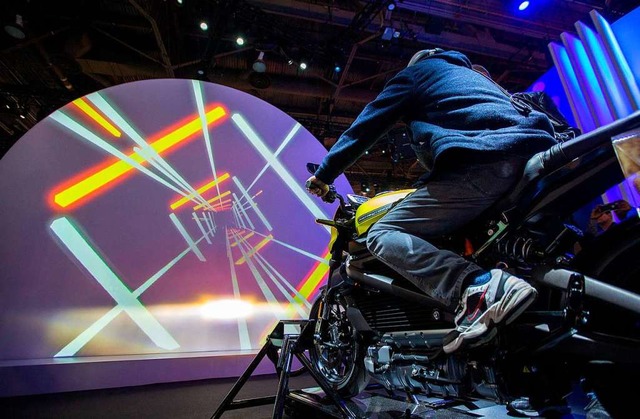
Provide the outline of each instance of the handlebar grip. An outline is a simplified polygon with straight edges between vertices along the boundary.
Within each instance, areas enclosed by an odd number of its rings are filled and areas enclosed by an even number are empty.
[[[334,185],[329,185],[329,190],[322,198],[323,202],[331,203],[335,202],[337,195],[336,190]]]

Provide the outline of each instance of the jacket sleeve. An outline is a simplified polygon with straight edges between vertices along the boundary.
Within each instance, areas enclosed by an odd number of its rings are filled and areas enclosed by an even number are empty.
[[[315,174],[317,178],[329,185],[345,170],[355,162],[400,120],[407,112],[414,90],[414,77],[412,76],[414,67],[410,67],[402,71],[392,78],[377,97],[367,105],[352,124],[339,138],[325,157]]]

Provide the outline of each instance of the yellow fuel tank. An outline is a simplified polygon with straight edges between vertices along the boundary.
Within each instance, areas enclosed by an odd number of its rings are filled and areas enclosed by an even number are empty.
[[[367,232],[370,227],[389,211],[392,206],[397,202],[405,198],[409,194],[416,190],[414,189],[406,189],[397,191],[385,192],[377,195],[359,206],[356,212],[355,220],[356,224],[356,231],[359,237]]]

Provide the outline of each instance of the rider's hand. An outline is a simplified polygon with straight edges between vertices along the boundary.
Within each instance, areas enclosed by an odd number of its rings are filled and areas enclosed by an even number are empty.
[[[329,191],[329,186],[322,181],[318,179],[314,176],[311,176],[306,182],[305,186],[308,192],[319,197],[325,196]]]

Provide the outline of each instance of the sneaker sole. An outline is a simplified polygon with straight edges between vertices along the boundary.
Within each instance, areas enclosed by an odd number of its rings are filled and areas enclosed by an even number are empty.
[[[497,333],[496,327],[503,324],[508,325],[527,309],[537,296],[537,291],[532,286],[528,285],[517,289],[512,289],[504,298],[509,301],[507,302],[514,305],[508,310],[503,310],[500,316],[497,313],[503,300],[496,302],[490,307],[473,323],[467,327],[465,331],[459,333],[457,337],[443,347],[445,353],[451,353],[463,347],[474,347],[479,346],[493,339]]]

